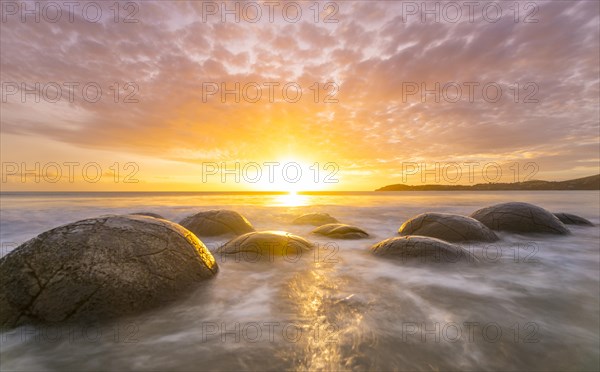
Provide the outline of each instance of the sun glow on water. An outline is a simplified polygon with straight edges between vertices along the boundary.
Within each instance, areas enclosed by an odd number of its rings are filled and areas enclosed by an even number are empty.
[[[275,205],[280,206],[294,207],[305,206],[309,204],[309,196],[305,195],[301,195],[296,191],[291,191],[286,194],[278,195],[275,198]]]

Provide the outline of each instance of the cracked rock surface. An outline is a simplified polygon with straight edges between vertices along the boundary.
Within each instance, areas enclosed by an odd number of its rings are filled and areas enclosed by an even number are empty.
[[[400,237],[389,238],[374,245],[370,248],[372,253],[378,256],[400,259],[418,259],[427,262],[478,262],[477,258],[468,251],[456,245],[435,238],[420,236],[404,236]]]
[[[309,214],[305,214],[293,220],[293,224],[305,225],[309,225],[320,226],[325,224],[338,223],[338,220],[326,213],[311,213]]]
[[[308,252],[313,249],[313,244],[301,237],[293,234],[282,231],[265,231],[261,232],[254,232],[248,233],[233,239],[218,248],[215,254],[218,258],[220,256],[225,260],[228,255],[236,255],[245,261],[253,262],[271,260],[277,256],[283,256],[292,260],[296,260]]]
[[[450,242],[458,242],[477,241],[492,242],[498,240],[496,234],[478,220],[465,216],[443,213],[423,213],[410,219],[403,224],[398,231],[401,236],[414,235],[426,236],[441,239]]]
[[[232,234],[239,235],[254,231],[254,229],[247,219],[237,212],[230,210],[211,210],[200,212],[183,219],[180,224],[198,236],[215,236],[227,234]]]
[[[357,239],[368,238],[370,235],[363,230],[355,226],[345,224],[335,223],[331,223],[320,226],[313,230],[312,233],[322,235],[336,239]]]
[[[95,322],[132,314],[160,305],[175,298],[199,283],[215,275],[219,269],[212,255],[200,240],[189,231],[172,222],[145,216],[124,215],[116,216],[111,215],[79,221],[47,231],[26,242],[0,260],[0,326],[11,327],[27,323],[80,322]]]
[[[542,208],[532,204],[521,202],[510,202],[495,205],[478,210],[471,214],[471,217],[477,219],[489,228],[493,230],[514,232],[517,233],[536,233],[559,234],[563,235],[570,233],[564,224],[554,215],[550,212]]]
[[[576,225],[587,226],[594,226],[594,224],[590,221],[580,216],[568,213],[554,213],[555,216],[564,224]]]

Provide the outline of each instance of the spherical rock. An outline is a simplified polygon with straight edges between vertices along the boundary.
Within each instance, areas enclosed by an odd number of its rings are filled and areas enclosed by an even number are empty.
[[[158,214],[149,212],[137,212],[135,213],[131,213],[131,215],[138,216],[146,216],[161,219],[165,219],[164,217]]]
[[[474,262],[478,261],[476,257],[466,250],[456,245],[435,238],[420,236],[404,236],[400,237],[389,238],[374,245],[370,248],[372,253],[378,256],[400,259],[404,260],[413,259],[417,259],[428,262],[456,262],[460,261],[469,262]]]
[[[511,202],[509,203],[503,203],[480,209],[470,215],[471,217],[477,219],[489,228],[493,230],[520,233],[537,233],[560,234],[569,234],[569,230],[566,227],[558,218],[548,211],[540,207],[528,203],[518,202]]]
[[[264,231],[262,232],[254,232],[248,233],[233,239],[217,249],[215,255],[222,258],[225,262],[228,256],[237,256],[245,261],[253,262],[263,260],[271,260],[275,257],[284,255],[286,259],[296,260],[304,254],[312,250],[313,246],[310,242],[303,238],[293,234],[281,231]]]
[[[247,219],[237,212],[229,210],[211,210],[200,212],[185,218],[180,222],[181,225],[199,236],[215,236],[229,234],[239,235],[254,231],[254,229]]]
[[[11,327],[26,323],[85,322],[101,321],[124,315],[130,315],[157,306],[174,299],[217,273],[218,267],[213,256],[196,236],[179,225],[165,220],[150,217],[126,215],[116,216],[111,215],[83,220],[49,230],[26,242],[0,260],[0,326]]]
[[[294,219],[293,224],[305,225],[309,225],[320,226],[326,224],[337,223],[338,220],[326,213],[311,213],[309,214],[305,214],[301,216]]]
[[[357,239],[368,238],[370,235],[363,230],[357,227],[349,225],[337,223],[333,223],[320,226],[313,230],[312,233],[326,236],[331,238],[338,239]]]
[[[554,213],[555,216],[564,224],[574,225],[589,226],[594,226],[594,224],[590,221],[580,216],[568,213]]]
[[[409,235],[415,235],[426,236],[441,239],[450,242],[483,241],[486,242],[492,242],[498,240],[496,234],[480,222],[472,218],[455,214],[439,213],[424,213],[412,218],[405,222],[398,231],[399,234],[404,236]]]

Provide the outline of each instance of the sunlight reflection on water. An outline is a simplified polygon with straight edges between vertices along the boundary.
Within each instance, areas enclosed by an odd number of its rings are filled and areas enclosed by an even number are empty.
[[[598,370],[599,276],[598,268],[600,232],[597,227],[570,227],[573,234],[564,237],[500,234],[501,257],[474,265],[409,265],[380,259],[368,253],[369,245],[397,234],[397,229],[407,218],[426,211],[468,214],[486,205],[509,201],[527,201],[551,210],[578,214],[596,223],[600,223],[598,192],[416,192],[412,193],[365,193],[334,195],[256,195],[190,194],[19,196],[2,198],[0,237],[6,251],[45,230],[64,223],[108,213],[155,212],[175,222],[196,211],[218,208],[234,209],[248,218],[257,230],[281,230],[302,236],[318,245],[313,253],[295,262],[254,263],[218,260],[220,271],[217,277],[182,303],[133,318],[136,343],[115,342],[113,325],[99,339],[76,341],[67,336],[54,340],[54,333],[27,328],[0,334],[2,367],[7,370],[65,370],[77,365],[79,370],[136,369],[195,370],[199,368],[217,370],[487,370]],[[295,225],[290,222],[302,213],[327,212],[344,223],[354,224],[368,231],[371,238],[354,241],[336,241],[337,250],[323,249],[329,240],[311,233],[313,226]],[[515,260],[515,243],[536,245],[535,261]],[[499,325],[503,335],[496,343],[483,338],[483,325]],[[449,339],[446,325],[457,325],[463,334],[456,342]],[[220,237],[203,241],[212,251],[228,240]],[[480,323],[472,341],[465,322]],[[536,326],[533,336],[538,342],[522,342],[531,336],[531,324]],[[242,330],[253,330],[261,324],[262,337]],[[207,335],[206,325],[222,331]],[[421,331],[406,334],[406,325]],[[521,331],[515,342],[515,323]],[[265,325],[277,322],[273,332]],[[479,252],[486,246],[472,245]],[[295,329],[302,330],[296,342]]]
[[[309,195],[302,195],[295,192],[291,192],[287,194],[279,195],[275,196],[273,206],[281,206],[294,207],[305,206],[309,205],[310,199]]]

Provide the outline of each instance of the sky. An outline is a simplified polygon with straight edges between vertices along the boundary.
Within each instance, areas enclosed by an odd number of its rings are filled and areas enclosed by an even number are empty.
[[[0,45],[2,191],[228,191],[371,190],[393,183],[422,184],[462,184],[523,181],[530,179],[562,180],[598,174],[600,161],[599,97],[600,13],[598,1],[456,2],[435,1],[239,2],[167,1],[120,2],[29,2],[1,0]]]

